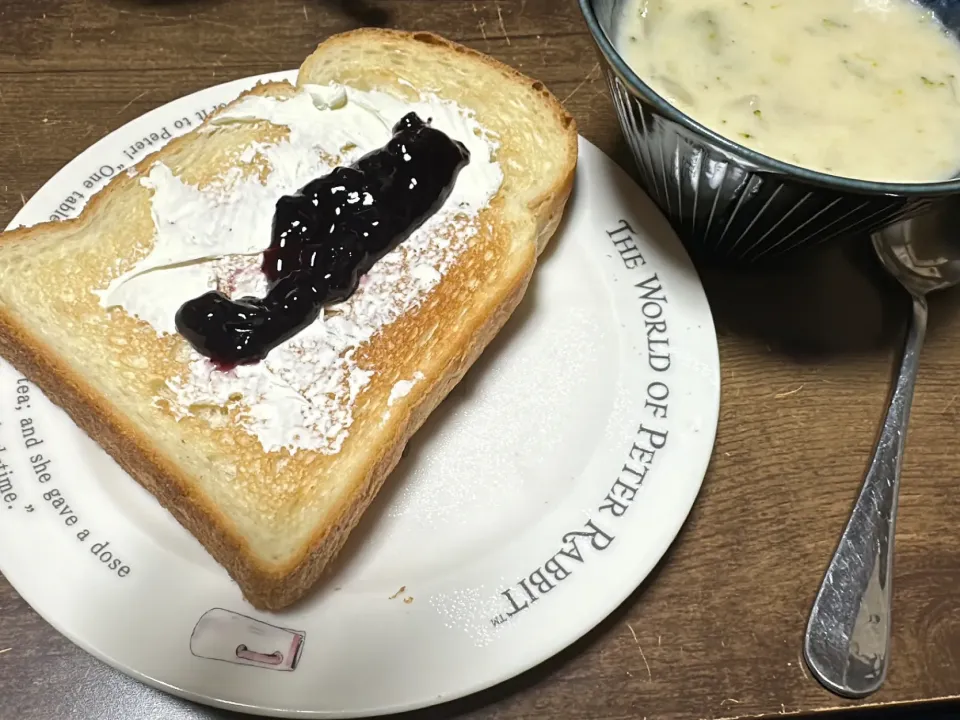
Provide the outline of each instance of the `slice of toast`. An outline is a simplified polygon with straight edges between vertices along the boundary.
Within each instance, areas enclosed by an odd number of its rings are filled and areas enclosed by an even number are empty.
[[[523,297],[540,252],[556,230],[571,189],[577,158],[576,124],[544,86],[489,58],[431,34],[362,29],[328,39],[302,64],[296,88],[286,83],[262,84],[112,182],[74,219],[0,234],[0,353],[59,406],[192,533],[236,581],[249,603],[264,611],[285,608],[305,594],[336,555],[397,462],[406,443],[494,337]],[[184,267],[231,293],[260,266],[253,249],[234,242],[227,258],[215,259],[205,240],[241,235],[258,238],[257,253],[269,244],[270,217],[264,217],[279,194],[295,193],[304,177],[275,165],[311,128],[262,111],[292,108],[309,97],[324,123],[339,117],[346,96],[342,138],[333,124],[308,156],[315,169],[340,164],[379,147],[384,137],[357,138],[354,119],[381,105],[391,125],[407,107],[438,108],[476,149],[445,208],[367,274],[357,292],[257,366],[221,372],[198,354],[171,327],[169,297],[189,299],[197,280]],[[193,255],[150,264],[183,226],[195,233]],[[248,200],[240,191],[257,183]]]

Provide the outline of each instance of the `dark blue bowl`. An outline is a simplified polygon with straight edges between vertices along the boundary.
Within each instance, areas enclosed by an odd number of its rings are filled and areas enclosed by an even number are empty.
[[[625,0],[578,0],[605,67],[605,74],[623,132],[638,167],[640,182],[666,216],[692,255],[713,260],[753,263],[836,238],[869,233],[925,211],[934,203],[960,194],[960,178],[943,182],[919,184],[880,183],[842,178],[804,169],[760,154],[719,135],[679,111],[645,84],[630,68],[616,50],[613,40]],[[960,32],[960,0],[920,0],[953,32]]]

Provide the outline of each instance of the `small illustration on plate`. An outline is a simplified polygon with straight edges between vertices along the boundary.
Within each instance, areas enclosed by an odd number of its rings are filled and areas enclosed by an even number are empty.
[[[197,623],[190,638],[190,651],[196,657],[279,671],[295,671],[299,662],[305,640],[305,632],[276,626],[221,608],[214,608],[203,614]]]

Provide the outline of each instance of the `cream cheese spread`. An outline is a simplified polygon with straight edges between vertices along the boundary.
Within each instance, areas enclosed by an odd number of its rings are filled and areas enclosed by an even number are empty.
[[[339,452],[353,422],[353,404],[376,370],[358,366],[356,351],[378,331],[419,305],[478,232],[478,214],[487,207],[504,180],[497,158],[498,138],[478,124],[473,111],[426,93],[413,103],[379,91],[360,91],[345,85],[305,86],[288,99],[250,95],[220,112],[199,132],[212,132],[231,123],[269,122],[290,129],[282,141],[253,143],[240,150],[237,166],[216,182],[199,187],[186,183],[161,161],[152,165],[139,180],[152,193],[153,249],[132,268],[96,291],[104,308],[118,307],[149,324],[160,334],[174,334],[176,310],[186,301],[214,288],[234,297],[265,294],[266,279],[261,271],[262,252],[269,246],[276,200],[333,170],[331,157],[346,165],[389,141],[393,125],[411,110],[468,147],[472,156],[443,207],[404,243],[377,263],[362,279],[360,288],[346,301],[334,306],[306,329],[274,350],[264,361],[223,372],[187,345],[186,372],[167,381],[174,413],[181,417],[191,414],[191,407],[214,405],[238,410],[241,425],[256,436],[266,452],[303,449],[332,454]],[[391,393],[391,405],[410,390],[405,385]]]

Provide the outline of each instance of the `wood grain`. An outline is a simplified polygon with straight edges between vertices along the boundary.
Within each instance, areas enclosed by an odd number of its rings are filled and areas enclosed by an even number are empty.
[[[701,268],[719,333],[723,379],[721,419],[714,458],[699,501],[673,548],[647,583],[593,634],[542,667],[481,696],[416,717],[562,718],[739,718],[960,697],[960,505],[953,503],[960,446],[960,294],[936,296],[909,435],[896,548],[893,666],[885,689],[865,703],[842,702],[821,689],[809,676],[799,653],[808,609],[857,491],[883,412],[906,316],[907,300],[879,271],[862,240],[797,255],[788,265],[750,272]],[[186,93],[234,78],[296,67],[323,36],[363,24],[434,30],[495,56],[544,81],[571,108],[585,136],[630,168],[589,37],[573,0],[402,0],[322,2],[315,0],[5,0],[0,6],[0,217],[3,224],[55,171],[96,140],[137,116]],[[59,636],[0,579],[0,651],[0,700],[0,718],[224,718],[232,716],[169,698],[107,668]]]

